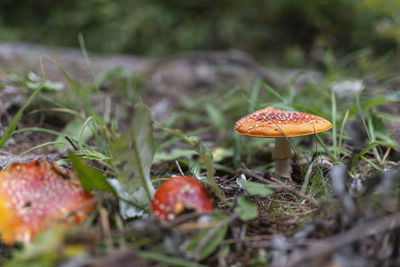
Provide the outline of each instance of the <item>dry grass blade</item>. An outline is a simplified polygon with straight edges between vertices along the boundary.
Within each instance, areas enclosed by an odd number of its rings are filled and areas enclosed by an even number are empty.
[[[110,224],[107,210],[103,207],[100,207],[99,211],[100,217],[100,223],[103,235],[104,235],[106,247],[107,247],[108,251],[112,251],[114,250],[113,245],[113,243],[111,235]]]

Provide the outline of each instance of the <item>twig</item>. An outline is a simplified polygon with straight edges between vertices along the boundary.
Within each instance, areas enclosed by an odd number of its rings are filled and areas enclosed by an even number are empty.
[[[382,162],[385,162],[391,150],[391,149],[392,148],[388,147],[382,159]]]
[[[185,223],[178,226],[177,228],[178,230],[184,232],[182,231],[188,232],[196,230],[212,228],[220,226],[221,222],[202,223],[193,222],[188,222],[190,223]]]
[[[174,219],[173,221],[167,222],[159,222],[164,226],[171,229],[175,228],[184,223],[191,220],[194,220],[203,215],[205,214],[201,212],[188,212],[190,213],[182,214],[181,214]],[[214,213],[209,213],[212,214]]]
[[[298,251],[294,253],[289,257],[287,262],[285,266],[289,267],[292,266],[298,266],[305,261],[324,256],[345,245],[372,235],[392,230],[400,226],[400,211],[391,215],[360,225],[358,225],[347,231],[341,233],[334,236],[312,242],[308,244],[308,248],[304,250]]]
[[[180,176],[185,176],[185,175],[182,170],[178,161],[179,160],[175,160],[175,163],[178,169],[180,174],[182,175]]]
[[[74,149],[74,150],[78,152],[79,150],[77,146],[75,145],[73,141],[69,136],[65,135],[64,137],[71,145]]]
[[[200,212],[192,212],[185,214],[181,214],[174,219],[173,221],[169,222],[161,222],[161,223],[165,228],[172,229],[179,229],[181,225],[190,224],[186,222],[192,220],[196,219],[201,216],[206,215],[213,216],[211,215],[215,215],[226,214],[223,212],[218,210],[214,210],[214,211],[208,213]]]
[[[240,242],[247,243],[264,241],[268,241],[274,237],[274,235],[258,235],[256,236],[247,236],[240,239],[233,238],[231,239],[226,239],[221,243],[225,245],[228,244],[232,244]]]

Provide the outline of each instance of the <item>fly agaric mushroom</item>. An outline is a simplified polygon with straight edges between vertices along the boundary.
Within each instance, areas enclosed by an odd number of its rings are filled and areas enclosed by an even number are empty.
[[[76,177],[71,171],[66,170],[60,166],[43,160],[27,163],[15,163],[5,170],[0,171],[0,234],[5,243],[11,245],[18,241],[27,244],[31,243],[36,234],[44,230],[51,225],[62,220],[65,224],[83,222],[86,218],[86,213],[92,211],[95,203],[95,196],[85,191]]]
[[[199,212],[208,212],[212,211],[212,198],[210,197],[202,183],[191,177],[185,176],[178,177],[170,178],[159,187],[156,192],[151,203],[152,207],[152,214],[160,220],[169,221],[174,219],[176,215],[187,209]]]
[[[327,120],[318,116],[306,113],[280,110],[272,107],[267,107],[242,118],[235,125],[235,131],[241,134],[251,136],[258,137],[275,138],[275,146],[272,157],[275,163],[275,172],[279,177],[286,178],[291,178],[291,169],[290,160],[291,146],[288,138],[313,134],[325,131],[330,129],[333,125]]]

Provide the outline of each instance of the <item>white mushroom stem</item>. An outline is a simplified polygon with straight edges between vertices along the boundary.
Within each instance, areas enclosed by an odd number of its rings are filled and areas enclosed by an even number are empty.
[[[275,167],[275,172],[278,177],[280,177],[290,179],[291,177],[291,171],[292,171],[290,162],[291,148],[288,138],[287,138],[281,137],[283,138],[275,138],[275,147],[272,156],[273,161],[274,159]]]

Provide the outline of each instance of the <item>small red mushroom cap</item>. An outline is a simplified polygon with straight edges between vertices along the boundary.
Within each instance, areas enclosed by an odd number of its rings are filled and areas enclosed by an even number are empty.
[[[42,160],[28,163],[18,163],[11,165],[8,169],[0,171],[0,233],[1,237],[6,244],[12,244],[17,241],[29,244],[37,234],[56,222],[61,221],[67,224],[77,222],[83,222],[86,218],[86,213],[93,210],[95,203],[95,196],[83,190],[79,181],[73,173],[55,164]]]
[[[300,112],[287,111],[273,108],[274,107],[267,107],[242,118],[235,124],[235,131],[241,134],[246,135],[260,137],[271,137],[275,138],[280,137],[293,137],[312,134],[322,132],[332,128],[332,124],[327,120],[321,117],[311,114]]]
[[[173,220],[176,215],[187,209],[199,212],[208,212],[212,211],[212,206],[213,202],[202,183],[191,177],[185,176],[170,178],[159,187],[156,192],[151,203],[152,209],[152,214],[159,219],[166,221]]]

